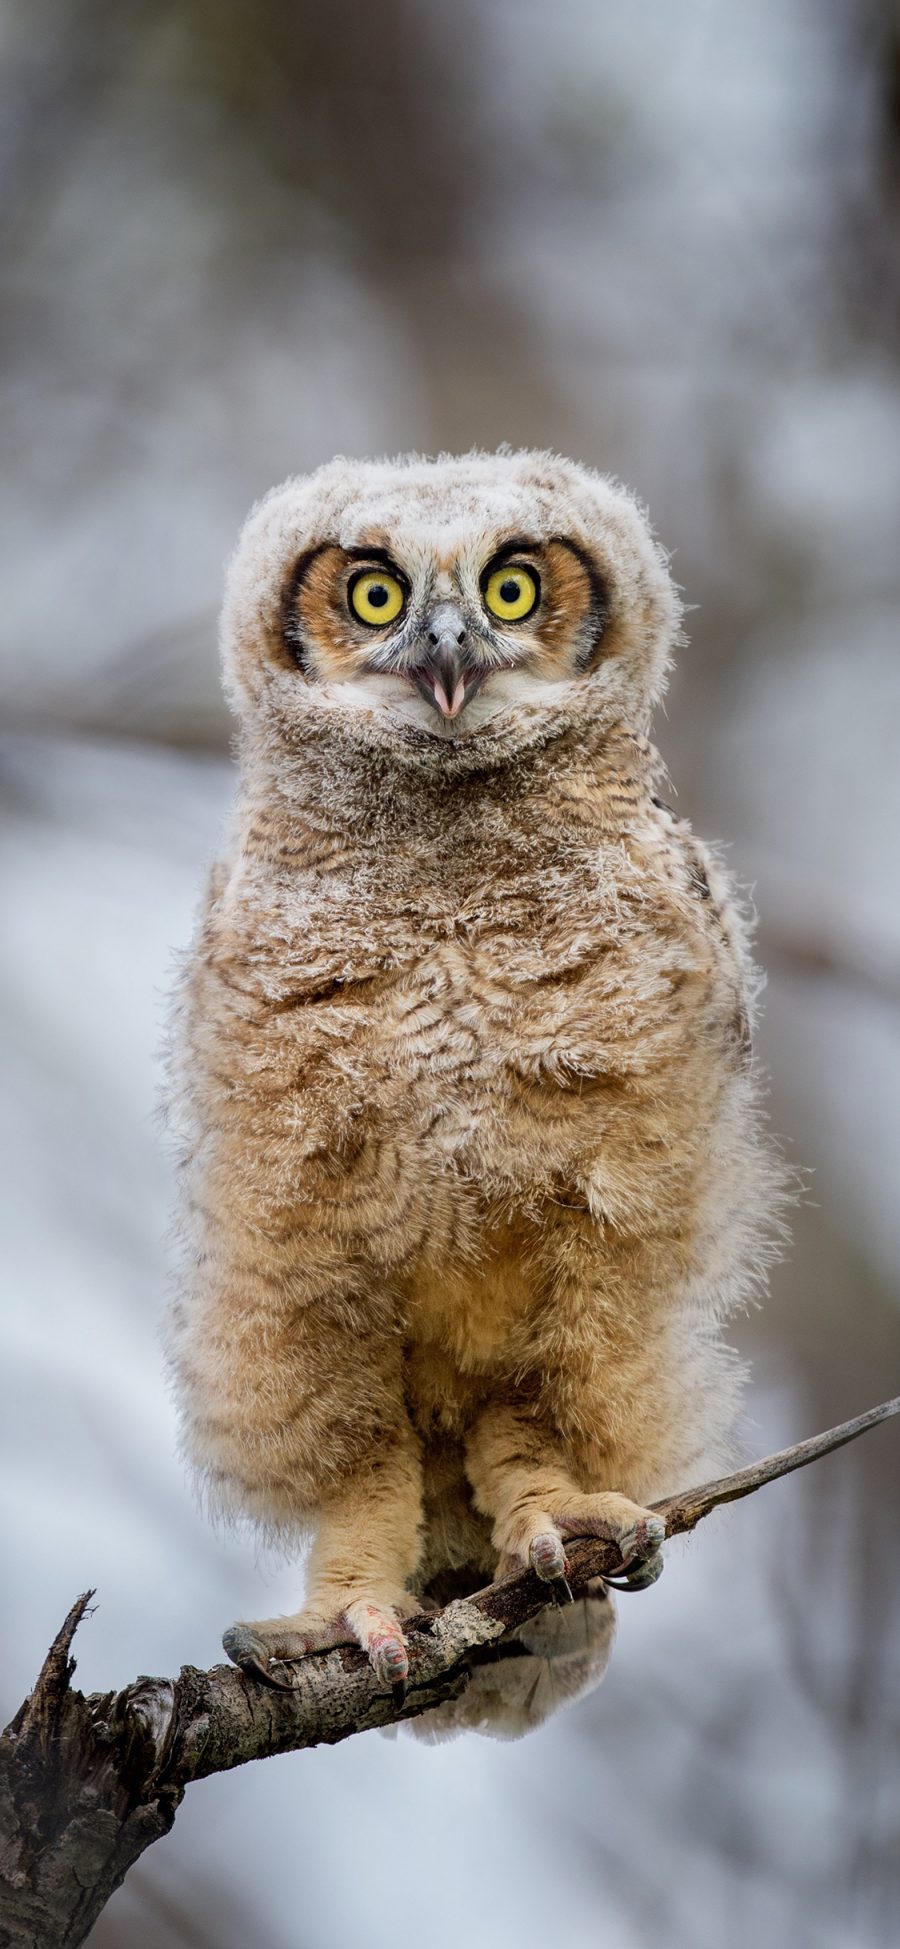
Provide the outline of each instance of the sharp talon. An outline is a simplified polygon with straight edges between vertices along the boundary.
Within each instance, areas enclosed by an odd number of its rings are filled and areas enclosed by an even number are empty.
[[[239,1666],[257,1660],[267,1661],[268,1654],[262,1640],[244,1624],[235,1624],[225,1631],[222,1638],[222,1646],[229,1658]]]
[[[254,1676],[264,1683],[268,1683],[270,1676],[268,1664],[264,1664],[259,1658],[251,1653],[244,1657],[235,1661],[239,1668],[248,1676]]]
[[[296,1683],[291,1679],[280,1676],[271,1665],[264,1668],[254,1665],[253,1669],[254,1675],[260,1678],[265,1684],[274,1689],[293,1691],[297,1689]]]
[[[566,1576],[562,1576],[553,1580],[551,1587],[555,1600],[560,1605],[567,1605],[574,1602],[574,1597]]]
[[[637,1561],[631,1559],[635,1567],[630,1571],[626,1563],[620,1572],[611,1576],[604,1576],[603,1580],[606,1585],[620,1591],[635,1591],[652,1587],[662,1574],[664,1566],[664,1558],[661,1549],[655,1549],[650,1555]]]
[[[394,1704],[397,1709],[402,1708],[405,1702],[407,1691],[406,1679],[404,1678],[395,1682],[392,1687],[392,1695]]]
[[[269,1664],[269,1654],[262,1640],[245,1626],[238,1624],[229,1628],[223,1635],[222,1644],[227,1655],[245,1674],[274,1689],[294,1690],[291,1681],[274,1673]]]

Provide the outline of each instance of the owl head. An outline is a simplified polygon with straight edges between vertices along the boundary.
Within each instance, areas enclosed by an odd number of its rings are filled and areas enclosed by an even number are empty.
[[[482,765],[579,722],[603,731],[618,723],[642,732],[662,686],[681,611],[666,562],[635,499],[616,482],[550,453],[503,451],[429,460],[412,455],[375,463],[336,459],[305,478],[292,478],[272,491],[250,514],[229,571],[222,634],[226,694],[242,720],[286,746],[328,735],[446,767],[464,760]]]

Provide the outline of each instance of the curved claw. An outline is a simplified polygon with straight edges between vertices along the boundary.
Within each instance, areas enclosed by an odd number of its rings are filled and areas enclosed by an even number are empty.
[[[631,1559],[634,1564],[634,1569],[629,1571],[628,1564],[623,1565],[621,1574],[603,1577],[604,1584],[611,1588],[621,1591],[636,1591],[651,1587],[662,1574],[664,1566],[664,1557],[661,1549],[657,1548],[647,1556],[636,1561]]]
[[[223,1633],[222,1645],[227,1655],[242,1671],[274,1689],[293,1690],[292,1682],[274,1672],[269,1664],[270,1654],[263,1640],[245,1625],[236,1623]]]

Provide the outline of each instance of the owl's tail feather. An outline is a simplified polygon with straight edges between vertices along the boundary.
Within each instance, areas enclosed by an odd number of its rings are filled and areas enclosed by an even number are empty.
[[[561,1706],[573,1702],[597,1686],[606,1672],[615,1633],[615,1609],[612,1597],[600,1582],[573,1605],[548,1608],[498,1647],[495,1658],[476,1666],[464,1694],[406,1723],[410,1732],[433,1744],[468,1730],[499,1739],[515,1739],[540,1725]]]

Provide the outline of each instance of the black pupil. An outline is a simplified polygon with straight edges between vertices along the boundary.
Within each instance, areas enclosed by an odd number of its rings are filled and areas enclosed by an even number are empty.
[[[368,600],[371,606],[378,608],[385,606],[389,599],[388,591],[385,585],[380,583],[375,583],[368,589]]]
[[[518,580],[508,577],[500,586],[500,597],[506,603],[511,604],[518,600],[523,592],[520,588]]]

